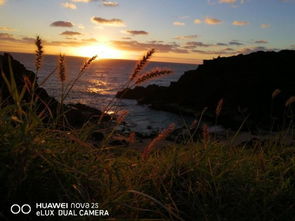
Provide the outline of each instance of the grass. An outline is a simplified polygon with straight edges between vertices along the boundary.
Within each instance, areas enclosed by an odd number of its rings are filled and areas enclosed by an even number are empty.
[[[169,128],[161,133],[146,147],[138,144],[136,148],[108,146],[108,142],[103,142],[103,146],[95,147],[89,143],[89,138],[92,132],[98,129],[100,125],[85,125],[80,129],[66,130],[56,127],[55,120],[46,124],[42,122],[42,118],[33,107],[34,99],[28,104],[22,101],[22,92],[18,92],[14,84],[12,70],[10,80],[6,79],[7,85],[10,85],[11,94],[15,102],[0,109],[0,177],[1,181],[0,196],[1,205],[10,205],[16,202],[34,203],[39,202],[98,202],[101,209],[107,209],[112,218],[137,220],[143,218],[150,219],[185,220],[294,220],[295,214],[295,147],[283,145],[275,139],[267,143],[250,146],[235,146],[230,143],[222,143],[210,138],[207,126],[203,126],[203,140],[196,142],[190,142],[186,145],[160,142],[171,132]],[[154,52],[152,49],[137,65],[127,87],[139,79],[153,77],[151,73],[141,74],[141,69]],[[82,74],[78,74],[76,80],[63,88],[62,99],[63,101]],[[39,55],[36,65],[38,72],[40,68],[42,45],[39,38]],[[89,60],[82,67],[79,73],[84,73],[85,68],[93,61]],[[220,101],[217,110],[218,115],[221,110],[223,101]],[[6,213],[1,206],[0,216]],[[107,139],[112,135],[114,129],[110,128],[110,133]],[[92,220],[81,216],[79,220]],[[67,216],[64,220],[70,220]]]
[[[102,209],[108,209],[112,217],[119,218],[163,218],[169,220],[293,220],[295,213],[295,146],[282,146],[269,144],[252,148],[235,147],[218,143],[211,143],[207,145],[200,143],[195,143],[184,146],[172,144],[154,150],[147,159],[143,159],[140,151],[129,148],[110,148],[99,149],[77,143],[70,135],[78,137],[81,131],[75,131],[76,135],[69,132],[56,131],[45,128],[37,128],[28,135],[24,136],[22,129],[11,125],[11,120],[2,121],[6,118],[2,114],[0,130],[1,162],[1,173],[2,181],[1,202],[6,203],[23,201],[30,202],[99,202]]]

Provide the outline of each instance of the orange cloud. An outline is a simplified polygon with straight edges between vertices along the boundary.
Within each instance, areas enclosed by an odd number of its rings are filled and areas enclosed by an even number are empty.
[[[195,24],[199,24],[203,22],[199,19],[195,19],[194,22]]]
[[[108,26],[115,26],[119,27],[121,26],[125,26],[124,22],[120,19],[115,18],[111,19],[107,19],[100,17],[92,17],[91,20],[93,23],[100,24]]]
[[[222,23],[222,21],[218,19],[209,17],[208,17],[203,21],[206,23],[210,25],[214,25]]]
[[[13,31],[15,30],[11,28],[6,26],[0,26],[0,31]]]
[[[119,3],[118,2],[110,1],[105,1],[107,0],[103,1],[103,5],[109,7],[115,7],[119,5]]]
[[[75,4],[67,2],[63,3],[61,3],[62,6],[66,8],[72,9],[73,10],[77,9],[77,6]]]
[[[266,28],[270,28],[272,26],[269,24],[261,24],[260,27],[264,29]]]
[[[244,26],[249,24],[249,22],[245,21],[234,21],[233,20],[232,25],[239,26]]]
[[[60,34],[61,35],[73,36],[76,35],[81,35],[81,33],[79,32],[67,31],[65,31]]]
[[[79,2],[86,3],[94,1],[92,0],[70,0],[73,2]]]
[[[219,0],[219,3],[223,3],[232,4],[237,2],[237,0]]]
[[[184,26],[185,24],[185,23],[177,21],[173,22],[173,25],[176,26]]]

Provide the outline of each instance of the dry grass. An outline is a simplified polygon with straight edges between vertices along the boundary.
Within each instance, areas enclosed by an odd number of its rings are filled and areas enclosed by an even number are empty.
[[[156,146],[159,142],[165,139],[168,135],[172,133],[176,126],[174,123],[172,123],[164,130],[158,134],[158,136],[153,139],[144,149],[142,155],[143,160],[146,160],[151,152]]]
[[[137,78],[137,77],[141,70],[143,70],[143,69],[150,59],[155,52],[155,49],[152,49],[148,51],[138,63],[135,68],[130,78],[131,82],[132,81]]]
[[[41,67],[41,63],[43,54],[43,47],[41,38],[38,35],[35,41],[35,44],[37,48],[36,52],[35,50],[36,56],[35,64],[36,70],[37,73],[39,71]]]
[[[137,78],[135,82],[135,85],[138,85],[143,83],[149,80],[150,80],[161,77],[165,75],[168,75],[172,73],[173,72],[169,69],[155,69],[142,75]]]

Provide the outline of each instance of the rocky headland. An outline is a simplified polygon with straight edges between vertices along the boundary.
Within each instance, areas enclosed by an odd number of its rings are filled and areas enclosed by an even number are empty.
[[[150,85],[146,87],[137,86],[131,89],[127,88],[117,93],[117,98],[132,99],[136,99],[139,104],[148,104],[152,108],[172,112],[184,114],[192,114],[199,117],[204,108],[207,108],[203,119],[208,122],[216,123],[216,115],[215,113],[217,105],[222,98],[223,102],[222,109],[217,122],[227,128],[238,129],[246,118],[245,128],[252,130],[259,128],[270,129],[281,129],[289,124],[292,120],[290,114],[290,105],[286,108],[286,102],[290,97],[295,95],[295,50],[284,50],[279,52],[263,52],[261,51],[246,55],[240,55],[229,57],[220,57],[210,60],[206,60],[195,70],[186,71],[181,78],[176,82],[172,82],[169,87]]]

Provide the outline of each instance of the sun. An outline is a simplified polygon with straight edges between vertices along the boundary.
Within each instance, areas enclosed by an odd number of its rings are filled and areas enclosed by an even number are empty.
[[[96,55],[101,59],[118,59],[123,58],[123,54],[122,51],[116,49],[110,46],[104,44],[101,44],[97,45],[93,45],[80,47],[75,49],[75,50],[74,54],[82,57],[91,57],[95,55]]]

